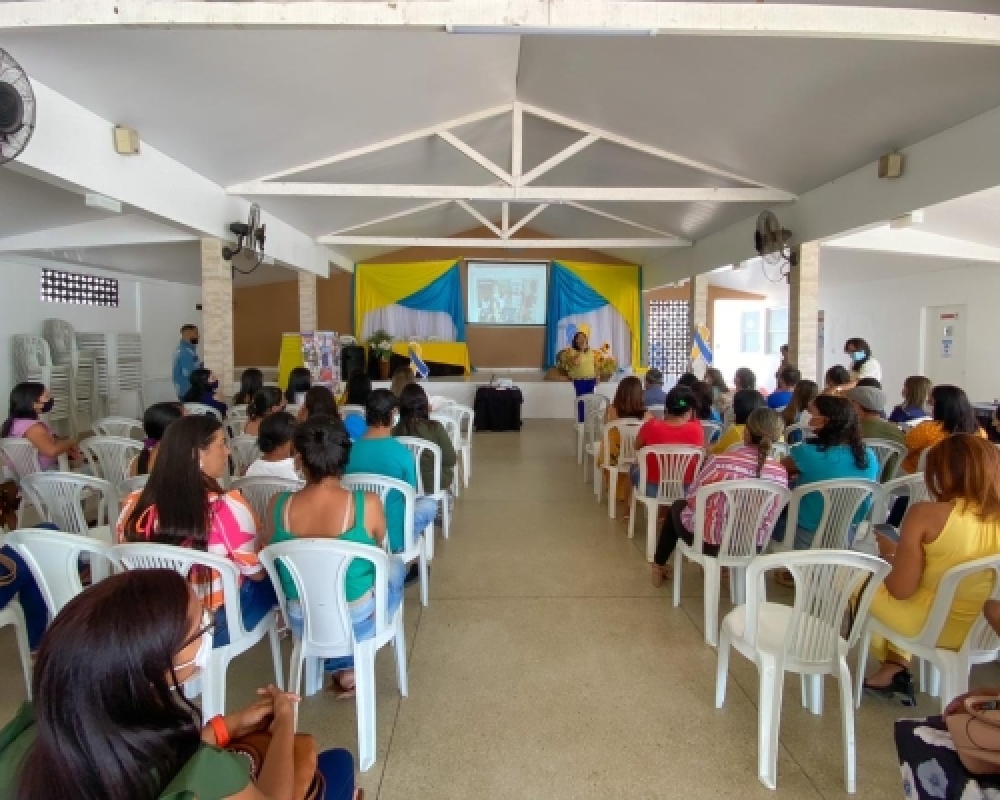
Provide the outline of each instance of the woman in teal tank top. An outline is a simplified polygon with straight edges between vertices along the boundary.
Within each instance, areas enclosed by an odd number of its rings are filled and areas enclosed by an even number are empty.
[[[271,542],[278,543],[302,538],[335,539],[381,548],[385,543],[386,527],[385,514],[380,500],[376,494],[343,489],[340,482],[350,455],[351,441],[341,422],[325,416],[316,416],[299,425],[292,440],[297,466],[307,484],[299,492],[278,494],[272,501],[267,515]],[[373,592],[375,569],[372,562],[356,557],[349,565],[345,581],[345,589],[356,640],[361,641],[374,635],[375,600]],[[303,617],[299,595],[293,579],[282,564],[278,564],[281,586],[287,598],[288,623],[297,638],[302,635]],[[354,690],[353,657],[326,659],[326,671],[333,673],[333,690],[341,697],[353,696]],[[401,558],[393,556],[390,560],[388,583],[387,613],[394,614],[401,604],[406,568]]]

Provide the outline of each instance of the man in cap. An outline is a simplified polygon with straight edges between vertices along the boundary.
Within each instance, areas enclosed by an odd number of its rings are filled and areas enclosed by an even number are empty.
[[[870,386],[859,386],[854,388],[846,390],[843,394],[854,406],[859,416],[862,438],[888,440],[905,446],[905,436],[899,427],[883,418],[886,400],[884,391]],[[894,471],[896,458],[894,455],[887,465],[887,474],[891,475]]]
[[[664,378],[663,374],[659,369],[651,368],[646,372],[645,379],[645,386],[643,396],[644,405],[648,408],[651,406],[664,406],[666,399],[666,395],[663,390]]]

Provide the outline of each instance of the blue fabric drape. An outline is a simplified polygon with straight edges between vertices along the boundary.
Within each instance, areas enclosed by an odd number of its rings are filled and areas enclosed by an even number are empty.
[[[452,268],[423,288],[413,294],[398,301],[399,305],[415,310],[447,313],[451,316],[456,330],[456,341],[465,341],[465,328],[459,267],[457,263]]]
[[[558,341],[558,325],[561,320],[569,315],[586,313],[608,305],[608,301],[569,270],[554,262],[550,268],[547,309],[545,363],[547,369],[555,365],[556,354],[566,344]]]

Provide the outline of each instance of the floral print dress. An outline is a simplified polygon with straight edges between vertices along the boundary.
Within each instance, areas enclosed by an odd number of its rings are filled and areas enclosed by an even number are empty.
[[[958,757],[953,741],[941,715],[922,719],[901,719],[895,723],[895,739],[901,767],[904,799],[909,800],[1000,800],[1000,775],[978,776],[968,772]]]

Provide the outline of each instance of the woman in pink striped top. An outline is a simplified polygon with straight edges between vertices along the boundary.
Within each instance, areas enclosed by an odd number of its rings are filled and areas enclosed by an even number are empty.
[[[760,479],[774,482],[784,488],[788,487],[788,475],[781,463],[769,456],[773,443],[780,441],[784,427],[778,412],[765,408],[757,408],[748,417],[744,433],[744,444],[723,453],[709,457],[687,490],[685,498],[672,505],[661,530],[652,567],[653,586],[661,586],[668,575],[666,565],[680,538],[690,545],[694,542],[693,532],[697,491],[705,486],[728,480]],[[718,556],[724,523],[724,497],[717,495],[709,499],[706,509],[703,552],[710,556]],[[770,534],[781,509],[781,503],[776,501],[774,506],[762,521],[757,537],[758,546],[762,547]]]

